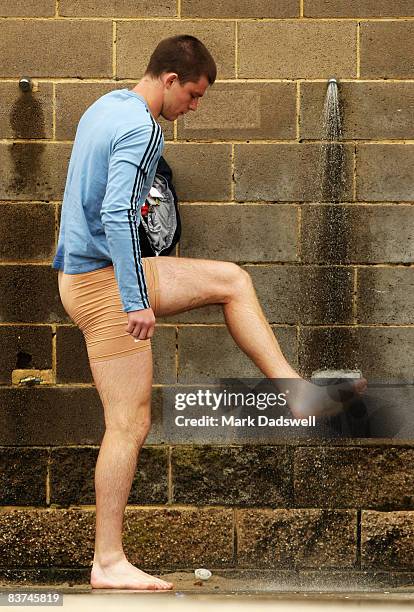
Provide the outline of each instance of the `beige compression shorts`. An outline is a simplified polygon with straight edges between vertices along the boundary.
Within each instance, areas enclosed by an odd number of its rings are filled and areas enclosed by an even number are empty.
[[[59,291],[61,300],[66,312],[83,333],[90,362],[97,362],[130,355],[143,350],[151,349],[151,340],[136,340],[126,329],[128,322],[127,314],[123,309],[118,286],[112,265],[89,272],[77,274],[69,274],[59,271],[58,278]],[[147,286],[149,302],[155,313],[159,302],[159,289],[157,268],[153,258],[143,258],[142,263]]]

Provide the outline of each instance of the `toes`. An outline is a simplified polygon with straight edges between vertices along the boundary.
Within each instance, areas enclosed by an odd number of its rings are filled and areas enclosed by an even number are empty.
[[[158,588],[161,589],[166,590],[170,588],[168,585],[169,584],[163,583],[159,583]]]
[[[173,586],[168,583],[165,582],[161,583],[161,588],[166,589],[171,589],[172,587]]]
[[[366,379],[364,378],[362,378],[355,381],[354,385],[355,391],[359,393],[363,393],[366,389],[368,385],[368,383]]]
[[[165,590],[169,588],[170,588],[167,582],[164,581],[160,579],[156,579],[155,577],[154,582],[150,583],[153,584],[155,589],[160,590]]]
[[[162,588],[167,589],[171,589],[173,586],[173,584],[161,579],[157,579],[157,582]]]
[[[145,589],[150,590],[158,590],[158,588],[156,584],[157,583],[148,583],[145,587]]]

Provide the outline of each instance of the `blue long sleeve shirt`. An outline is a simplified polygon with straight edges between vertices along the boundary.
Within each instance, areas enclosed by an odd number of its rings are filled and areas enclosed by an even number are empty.
[[[70,159],[63,199],[58,244],[52,267],[70,274],[82,273],[113,265],[124,311],[140,310],[150,307],[139,247],[138,227],[140,220],[140,211],[152,185],[157,166],[164,144],[162,130],[151,114],[143,97],[128,89],[113,90],[100,97],[83,114],[78,125]]]

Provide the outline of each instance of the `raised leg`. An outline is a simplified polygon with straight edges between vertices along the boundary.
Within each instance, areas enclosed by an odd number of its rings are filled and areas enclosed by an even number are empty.
[[[93,588],[144,589],[146,590],[170,589],[173,585],[143,572],[127,561],[122,545],[123,517],[136,467],[140,450],[150,429],[151,419],[152,353],[150,349],[132,355],[100,362],[91,363],[92,374],[103,405],[106,429],[101,445],[95,472],[96,512],[96,526],[95,551],[91,576],[91,584]]]
[[[157,257],[156,262],[159,277],[160,291],[159,305],[156,316],[167,316],[209,304],[221,304],[228,329],[237,344],[252,360],[268,378],[299,378],[299,374],[293,369],[284,356],[270,326],[265,317],[257,297],[249,274],[235,263],[185,258]]]
[[[332,392],[303,380],[285,358],[274,334],[265,317],[257,297],[249,274],[235,263],[210,260],[183,258],[159,257],[155,259],[158,271],[160,288],[159,305],[155,316],[168,316],[209,304],[221,304],[228,329],[238,346],[244,351],[263,373],[266,377],[274,379],[281,378],[297,379],[290,397],[289,405],[294,416],[301,417],[312,415],[332,415],[342,411],[345,403],[336,397]],[[364,379],[353,383],[353,390],[358,393],[367,387]],[[348,405],[353,399],[353,393],[347,393]],[[346,385],[344,391],[349,391],[349,385]]]

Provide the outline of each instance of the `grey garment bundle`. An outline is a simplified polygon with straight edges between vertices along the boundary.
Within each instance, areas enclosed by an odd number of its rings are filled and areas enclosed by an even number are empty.
[[[156,174],[153,182],[153,186],[147,198],[147,202],[149,206],[148,214],[145,216],[141,216],[141,222],[150,244],[155,254],[158,255],[163,251],[171,246],[173,241],[177,225],[177,218],[175,206],[174,197],[169,187],[167,179],[160,174]],[[154,190],[158,191],[161,197],[154,193]]]

